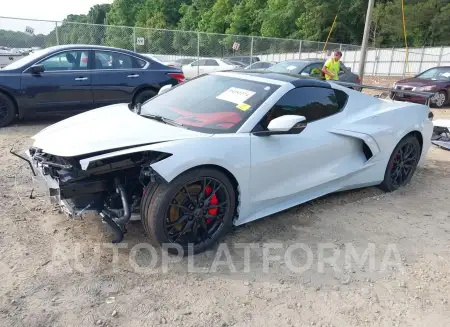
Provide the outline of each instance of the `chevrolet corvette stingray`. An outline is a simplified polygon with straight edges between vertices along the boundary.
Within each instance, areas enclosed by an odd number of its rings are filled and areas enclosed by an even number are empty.
[[[230,71],[204,75],[177,86],[164,88],[157,96],[136,107],[125,104],[112,105],[77,115],[45,128],[33,137],[34,143],[26,152],[34,173],[40,175],[47,183],[50,197],[70,216],[79,216],[88,211],[95,211],[114,229],[116,237],[113,242],[122,242],[128,221],[140,218],[152,244],[171,244],[184,250],[191,246],[195,254],[206,250],[226,234],[231,227],[250,222],[333,192],[375,185],[392,192],[410,181],[417,166],[424,161],[430,146],[433,128],[432,115],[427,105],[395,101],[371,96],[338,84],[290,74]]]

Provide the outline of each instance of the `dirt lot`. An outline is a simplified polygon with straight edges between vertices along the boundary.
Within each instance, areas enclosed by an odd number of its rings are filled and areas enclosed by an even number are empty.
[[[155,256],[149,251],[137,251],[138,244],[147,242],[139,222],[133,223],[117,256],[109,243],[112,235],[98,217],[88,217],[84,220],[70,220],[46,203],[43,192],[37,189],[33,200],[29,197],[32,185],[30,171],[21,161],[7,153],[11,147],[24,148],[30,144],[29,137],[47,125],[49,121],[24,123],[0,130],[0,220],[3,224],[0,235],[0,326],[196,326],[387,326],[450,326],[450,199],[450,152],[432,147],[425,167],[418,170],[410,185],[394,193],[384,194],[375,187],[329,196],[238,228],[224,240],[229,252],[219,252],[217,248],[206,253],[163,266],[161,253]],[[281,259],[268,262],[264,250],[268,243],[281,243],[284,249],[271,248],[270,255],[280,255]],[[257,248],[252,249],[248,265],[243,250],[237,247],[237,243],[255,243]],[[298,250],[291,256],[286,256],[286,247],[300,243],[306,251]],[[352,248],[360,259],[367,253],[369,260],[346,260]],[[215,266],[217,253],[223,253],[222,260],[233,264]],[[436,116],[450,118],[450,110],[435,111]],[[320,263],[334,255],[337,260],[334,265]],[[292,262],[297,266],[306,265],[306,271],[293,271]]]

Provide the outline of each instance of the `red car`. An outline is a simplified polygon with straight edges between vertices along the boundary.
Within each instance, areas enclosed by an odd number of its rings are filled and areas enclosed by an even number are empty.
[[[449,100],[450,82],[450,67],[434,67],[412,78],[403,79],[393,84],[393,89],[402,90],[429,92],[434,92],[435,94],[431,99],[431,103],[436,107],[440,108],[447,104]],[[395,100],[402,100],[411,102],[424,103],[425,99],[421,97],[408,95],[400,93],[395,94]],[[391,98],[393,97],[391,93]]]

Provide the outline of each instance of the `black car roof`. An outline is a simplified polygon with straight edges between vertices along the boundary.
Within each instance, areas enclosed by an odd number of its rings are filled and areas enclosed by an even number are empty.
[[[278,73],[262,71],[242,70],[234,70],[232,71],[241,74],[251,75],[257,77],[276,80],[279,81],[286,82],[290,83],[296,87],[318,87],[331,88],[331,86],[328,82],[320,80],[310,77],[293,74],[283,73]]]
[[[143,55],[132,51],[120,48],[96,45],[78,44],[72,44],[68,45],[63,45],[55,46],[47,48],[48,50],[55,51],[63,50],[78,49],[89,49],[108,50],[114,50],[135,55],[143,56]]]

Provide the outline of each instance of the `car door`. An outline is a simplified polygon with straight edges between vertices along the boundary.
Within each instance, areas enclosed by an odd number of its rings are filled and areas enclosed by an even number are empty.
[[[22,73],[21,84],[22,91],[27,99],[22,103],[26,107],[32,108],[38,113],[45,113],[49,112],[54,113],[69,111],[76,111],[93,107],[93,101],[91,87],[91,72],[89,68],[90,50],[84,49],[78,50],[67,50],[52,54],[34,64],[44,66],[44,72],[37,74],[32,74],[30,68],[26,70]]]
[[[206,62],[207,61],[203,59],[192,62],[191,64],[185,66],[184,65],[182,69],[185,76],[185,78],[190,79],[202,74]]]
[[[328,88],[312,87],[295,88],[284,95],[255,128],[255,130],[265,130],[272,119],[285,115],[295,115],[304,116],[308,124],[305,130],[299,134],[273,135],[264,137],[251,134],[251,181],[250,185],[252,214],[259,211],[284,202],[298,203],[300,198],[308,200],[324,190],[333,187],[333,183],[350,172],[360,169],[362,163],[358,164],[358,157],[361,144],[354,139],[331,133],[330,129],[342,120],[343,110],[347,97],[346,93]],[[335,92],[339,92],[339,100]]]
[[[149,62],[122,52],[96,49],[94,52],[94,67],[92,71],[92,90],[94,102],[96,106],[100,106],[118,103],[122,103],[131,102],[135,89],[139,86],[146,83],[146,77],[143,68],[150,64]]]
[[[218,61],[214,59],[208,59],[207,61],[206,59],[205,65],[203,69],[204,73],[210,73],[218,71],[225,69],[227,69],[220,65]]]

